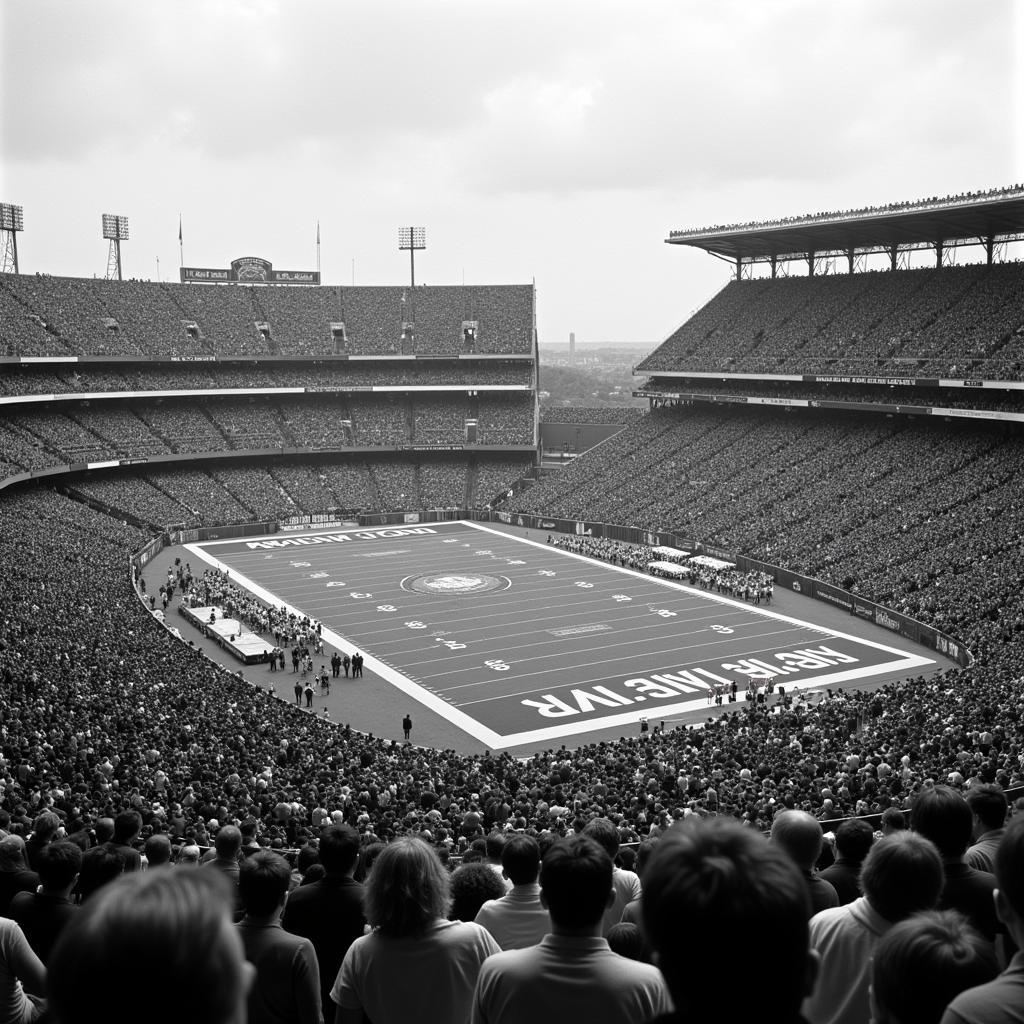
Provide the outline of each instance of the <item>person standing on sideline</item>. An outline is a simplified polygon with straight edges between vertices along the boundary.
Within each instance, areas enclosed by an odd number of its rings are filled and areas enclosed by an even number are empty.
[[[407,712],[402,721],[402,727],[405,741],[410,740],[412,725],[412,720],[410,715]]]

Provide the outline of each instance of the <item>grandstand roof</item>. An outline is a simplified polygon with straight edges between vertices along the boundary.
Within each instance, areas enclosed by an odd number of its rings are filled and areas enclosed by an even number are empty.
[[[999,241],[1024,236],[1024,186],[1018,185],[1010,188],[861,209],[788,218],[776,221],[738,224],[671,232],[666,243],[696,247],[729,260],[783,258],[832,252],[883,252],[895,248],[921,248],[954,241],[979,243],[991,238]]]

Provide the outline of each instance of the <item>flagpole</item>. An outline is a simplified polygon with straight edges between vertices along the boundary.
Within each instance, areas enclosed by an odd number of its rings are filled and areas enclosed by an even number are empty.
[[[321,261],[320,248],[321,244],[320,237],[320,225],[318,219],[317,223],[316,246],[316,265],[318,277],[319,278],[321,267]]]
[[[183,241],[182,222],[181,213],[179,213],[179,245],[180,267],[183,267]]]

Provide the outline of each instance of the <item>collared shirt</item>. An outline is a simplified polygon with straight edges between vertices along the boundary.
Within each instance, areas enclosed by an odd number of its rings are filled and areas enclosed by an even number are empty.
[[[659,969],[614,954],[603,937],[574,937],[549,934],[535,947],[499,953],[489,958],[481,970],[474,997],[472,1024],[539,1024],[544,1021],[593,1020],[606,1024],[631,1024],[669,1012],[672,1002]]]
[[[475,923],[485,926],[502,950],[527,948],[536,944],[551,931],[550,919],[547,911],[540,902],[540,888],[537,882],[513,887],[511,891],[503,897],[485,902],[475,918]]]

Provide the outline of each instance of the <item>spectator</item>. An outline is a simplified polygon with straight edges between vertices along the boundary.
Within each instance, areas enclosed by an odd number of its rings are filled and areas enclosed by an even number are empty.
[[[1017,815],[1011,821],[996,854],[995,872],[998,884],[996,900],[999,917],[1018,949],[1004,971],[992,981],[966,991],[954,998],[942,1018],[941,1024],[1011,1024],[1021,1019],[1021,1008],[1024,1004],[1024,897],[1024,817]]]
[[[169,837],[162,833],[155,833],[146,839],[143,852],[147,869],[152,869],[170,865],[172,858],[172,845]]]
[[[334,1022],[335,1006],[330,993],[346,954],[353,941],[362,935],[365,922],[363,906],[365,891],[363,885],[354,881],[353,876],[359,853],[359,835],[350,825],[336,824],[325,827],[319,839],[319,857],[326,873],[324,878],[294,890],[287,901],[282,919],[284,930],[311,940],[317,957],[321,992],[321,1008],[326,1024]]]
[[[125,872],[125,860],[120,852],[108,844],[101,844],[90,849],[83,854],[77,889],[79,901],[83,904],[92,899],[97,892],[116,879]]]
[[[620,921],[625,907],[632,901],[641,897],[642,889],[639,877],[634,872],[615,867],[613,871],[612,882],[614,897],[604,912],[604,935]],[[593,818],[584,828],[583,833],[596,841],[614,863],[619,850],[621,838],[617,828],[606,818]]]
[[[768,1016],[778,1024],[799,1024],[801,1000],[813,988],[817,962],[808,945],[809,898],[806,883],[790,857],[755,831],[726,818],[692,819],[667,831],[654,852],[646,874],[643,901],[643,929],[674,1001],[675,1013],[661,1019],[660,1024],[682,1024],[693,1021],[715,1021],[724,1024],[745,1024]],[[767,985],[736,985],[734,961],[726,953],[739,941],[754,952],[759,976],[770,980]]]
[[[121,857],[125,872],[133,872],[141,869],[141,855],[134,845],[142,827],[142,819],[138,812],[133,810],[125,810],[116,815],[113,824],[114,828],[112,837],[106,845]]]
[[[868,995],[871,957],[878,940],[895,924],[920,911],[934,908],[943,884],[942,860],[933,845],[919,836],[907,832],[880,839],[866,856],[861,877],[864,895],[848,905],[827,909],[813,916],[810,923],[810,945],[820,958],[820,972],[814,991],[804,1003],[803,1012],[809,1024],[866,1024],[869,1018]]]
[[[993,784],[981,784],[971,787],[966,798],[974,819],[972,834],[975,843],[965,852],[964,861],[970,868],[990,873],[994,872],[995,856],[998,846],[1004,835],[1008,806],[1006,795],[1002,788]]]
[[[240,866],[238,887],[244,916],[238,926],[246,958],[254,967],[255,979],[248,996],[248,1024],[278,1024],[284,1020],[300,1024],[322,1024],[320,980],[316,953],[310,940],[285,932],[281,926],[281,914],[288,896],[291,872],[287,862],[273,851],[260,851],[243,860]]]
[[[831,866],[819,872],[817,877],[829,883],[835,888],[840,905],[850,904],[862,894],[859,878],[862,865],[874,841],[874,834],[870,825],[862,819],[847,819],[840,824],[835,832],[836,860]]]
[[[548,912],[541,902],[538,878],[540,867],[540,851],[536,840],[527,835],[512,835],[506,841],[502,851],[502,867],[505,878],[513,884],[511,890],[499,898],[485,902],[475,917],[476,923],[486,928],[502,950],[526,948],[537,944],[552,929]]]
[[[85,1020],[100,1020],[110,1016],[112,1000],[124,1007],[143,1007],[148,1024],[243,1024],[251,971],[243,956],[241,939],[231,921],[229,885],[219,872],[153,871],[125,875],[104,889],[65,931],[53,952],[46,983],[48,1007],[56,1024],[73,1024]]]
[[[614,895],[611,858],[599,843],[585,834],[562,838],[545,853],[541,868],[541,898],[550,915],[551,933],[532,948],[502,952],[490,958],[482,968],[474,997],[473,1024],[510,1024],[514,1022],[561,1022],[576,1016],[614,1024],[645,1020],[668,1011],[671,1004],[665,984],[656,968],[615,955],[603,935],[606,907]]]
[[[999,970],[991,948],[957,911],[928,911],[919,913],[893,926],[877,943],[872,961],[870,990],[871,1018],[876,1024],[939,1024],[946,1006],[964,990],[990,982]]]
[[[19,892],[34,892],[40,883],[39,875],[27,868],[24,857],[25,843],[20,836],[9,834],[0,840],[0,916],[4,917],[9,916],[9,906],[15,894]]]
[[[40,1019],[45,1008],[43,997],[46,975],[45,967],[30,946],[17,922],[6,918],[0,918],[0,1004],[4,1009],[6,1019],[14,1024],[29,1024]]]
[[[477,862],[462,865],[453,872],[450,879],[451,907],[448,916],[450,920],[468,922],[474,921],[485,903],[496,900],[506,894],[505,880],[493,871],[490,863]]]
[[[814,867],[820,855],[823,838],[819,823],[807,812],[792,810],[784,810],[777,813],[772,823],[771,840],[789,855],[805,879],[811,901],[811,914],[839,905],[839,898],[834,887],[814,872]]]
[[[25,843],[25,855],[29,870],[38,871],[39,856],[42,850],[56,838],[61,825],[60,817],[51,811],[47,811],[38,815],[33,823],[33,831]]]
[[[945,881],[938,905],[940,909],[954,909],[962,912],[987,941],[994,943],[1000,929],[993,898],[997,883],[994,875],[971,868],[964,862],[964,855],[972,838],[973,818],[971,810],[965,799],[950,786],[941,785],[922,790],[913,800],[910,822],[913,830],[933,842],[943,858]]]
[[[330,995],[338,1007],[337,1024],[356,1024],[367,1019],[375,1024],[409,1024],[422,1020],[425,1007],[436,1021],[468,1020],[479,969],[488,956],[501,951],[485,929],[473,923],[446,921],[449,901],[449,882],[434,851],[421,840],[405,836],[388,845],[378,858],[366,889],[365,910],[372,932],[352,942]]]
[[[40,887],[38,893],[20,892],[12,898],[9,916],[20,925],[29,944],[44,965],[48,963],[53,948],[64,929],[80,909],[71,899],[71,894],[78,880],[83,858],[82,850],[73,843],[58,840],[43,847],[38,856]]]

